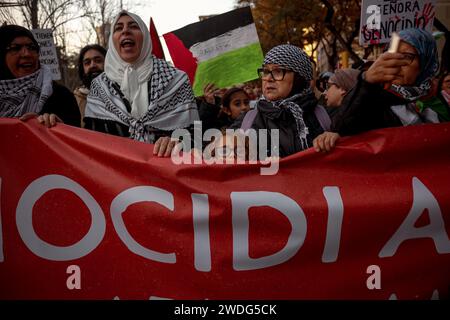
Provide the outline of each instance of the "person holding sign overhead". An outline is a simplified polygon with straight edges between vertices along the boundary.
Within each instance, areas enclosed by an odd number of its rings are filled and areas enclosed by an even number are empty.
[[[352,135],[375,129],[400,126],[415,125],[425,123],[439,123],[438,115],[430,108],[426,108],[419,112],[416,104],[419,99],[429,95],[432,88],[432,80],[438,71],[439,66],[436,42],[431,34],[426,30],[411,28],[399,32],[398,46],[391,46],[390,50],[380,55],[367,71],[361,72],[358,77],[358,82],[354,89],[345,97],[341,107],[333,119],[331,132],[326,132],[317,138],[314,145],[316,151],[329,151],[334,148],[336,143],[340,136]]]
[[[186,73],[172,67],[166,61],[158,59],[151,54],[152,48],[149,31],[145,24],[139,16],[126,11],[121,11],[113,21],[109,41],[109,49],[106,55],[105,64],[105,71],[93,80],[87,100],[84,120],[86,128],[101,132],[129,138],[139,141],[155,144],[153,151],[155,155],[168,157],[176,142],[171,140],[170,136],[173,130],[178,129],[190,128],[199,117],[193,93]]]
[[[0,117],[19,117],[23,120],[37,117],[38,121],[48,127],[53,127],[58,121],[74,126],[80,127],[80,113],[74,95],[65,87],[53,81],[50,70],[39,63],[39,46],[29,29],[16,25],[8,25],[0,27],[0,68]]]
[[[416,112],[416,101],[420,98],[428,95],[432,86],[432,78],[436,75],[439,66],[436,43],[432,35],[427,31],[420,29],[407,29],[399,32],[400,40],[396,52],[384,52],[366,72],[362,72],[359,76],[359,81],[357,85],[344,101],[339,113],[333,120],[333,131],[337,132],[342,135],[350,135],[369,130],[389,127],[411,125],[430,122],[435,123],[439,121],[435,112],[430,109],[426,109],[421,113]]]

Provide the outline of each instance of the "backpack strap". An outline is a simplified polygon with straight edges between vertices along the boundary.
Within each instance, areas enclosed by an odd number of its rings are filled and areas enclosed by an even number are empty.
[[[245,131],[251,128],[251,127],[256,116],[258,112],[257,108],[254,108],[247,112],[245,115],[241,125],[241,129],[242,129]]]
[[[314,110],[315,115],[319,123],[324,131],[330,131],[331,127],[331,121],[330,117],[323,106],[318,104]]]

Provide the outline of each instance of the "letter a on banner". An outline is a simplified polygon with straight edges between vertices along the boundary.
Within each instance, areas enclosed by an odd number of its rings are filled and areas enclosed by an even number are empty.
[[[81,270],[79,266],[77,265],[70,265],[67,269],[66,273],[71,275],[67,278],[66,285],[69,290],[77,289],[81,289]]]
[[[390,257],[394,255],[401,243],[406,240],[424,238],[432,238],[435,244],[436,251],[441,254],[450,253],[450,241],[445,229],[445,225],[439,205],[435,197],[430,191],[418,178],[414,177],[412,181],[413,185],[413,205],[408,215],[400,227],[379,253],[379,257]],[[414,226],[417,221],[426,209],[428,212],[430,220],[430,224],[426,226],[418,228]]]

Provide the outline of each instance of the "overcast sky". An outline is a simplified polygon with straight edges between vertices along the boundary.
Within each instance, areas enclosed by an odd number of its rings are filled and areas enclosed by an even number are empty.
[[[143,3],[143,0],[131,0],[127,2],[130,8],[137,8],[137,12],[133,12],[140,16],[148,26],[151,17],[153,18],[156,28],[161,40],[162,45],[166,55],[166,59],[171,60],[164,42],[162,35],[185,26],[199,21],[199,16],[225,13],[234,9],[237,0],[147,0],[144,5],[135,6],[135,3]]]
[[[194,23],[199,21],[198,17],[204,15],[221,14],[233,10],[236,5],[237,0],[124,0],[123,3],[125,8],[130,8],[130,11],[140,16],[149,27],[150,16],[153,17],[156,29],[160,37],[166,33],[183,27],[189,24]],[[87,21],[74,20],[68,23],[66,30],[67,34],[66,43],[69,52],[77,52],[86,44],[86,40],[92,42],[93,34],[91,40],[87,40],[88,36],[87,29],[92,33],[91,27]],[[161,37],[161,41],[166,52],[166,58],[168,58],[167,53],[163,39]],[[20,25],[20,16],[16,11],[17,20]]]
[[[233,10],[237,0],[147,0],[145,6],[139,6],[137,14],[141,16],[146,23],[149,24],[150,15],[153,18],[156,28],[160,36],[165,33],[178,29],[187,25],[198,21],[198,17],[202,15],[221,14]],[[127,1],[132,8],[134,3],[143,3],[143,0],[137,0],[135,1]]]

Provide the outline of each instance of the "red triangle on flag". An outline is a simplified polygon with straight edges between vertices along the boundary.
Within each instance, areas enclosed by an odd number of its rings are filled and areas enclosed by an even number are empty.
[[[165,57],[164,53],[159,37],[152,18],[150,18],[150,33],[152,44],[152,54],[156,56],[157,58],[166,60],[165,59]]]

